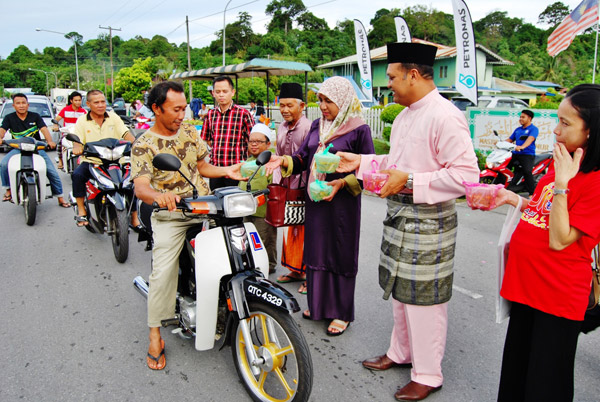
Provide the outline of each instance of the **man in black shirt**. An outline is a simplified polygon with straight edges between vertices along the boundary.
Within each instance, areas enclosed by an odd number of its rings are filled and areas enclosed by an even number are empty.
[[[36,113],[28,111],[29,106],[27,98],[24,94],[19,93],[12,96],[14,112],[9,114],[4,117],[0,130],[0,145],[5,133],[10,130],[13,138],[30,137],[41,140],[40,131],[46,140],[50,148],[53,149],[57,146],[52,140],[51,134],[40,115]],[[37,152],[44,158],[46,165],[47,176],[49,180],[52,192],[58,199],[59,206],[66,208],[72,206],[62,198],[62,184],[58,172],[49,156],[42,150]],[[8,167],[8,162],[11,157],[20,152],[18,149],[13,149],[4,157],[0,163],[1,182],[3,186],[8,188],[3,198],[3,201],[12,201],[9,178]]]

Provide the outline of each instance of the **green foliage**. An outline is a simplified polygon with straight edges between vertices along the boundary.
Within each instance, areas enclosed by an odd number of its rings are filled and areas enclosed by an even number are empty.
[[[489,152],[490,151],[486,152],[479,150],[476,149],[475,152],[478,162],[478,167],[480,171],[484,170],[485,168],[485,161]]]
[[[396,117],[405,107],[401,105],[397,104],[386,106],[383,112],[381,114],[381,119],[384,123],[391,124],[392,124]]]
[[[319,107],[318,103],[314,102],[309,102],[306,106],[307,108],[312,107]]]
[[[126,102],[132,102],[140,98],[141,90],[149,88],[153,76],[153,72],[156,72],[152,59],[149,57],[143,60],[139,59],[134,62],[133,66],[121,69],[117,74],[115,78],[115,92],[121,95]]]
[[[536,104],[531,108],[536,109],[558,109],[560,103],[564,97],[559,95],[553,96],[549,96],[543,95],[538,98]]]
[[[391,126],[388,126],[384,127],[382,134],[383,139],[388,142],[390,141],[391,133]]]
[[[390,147],[389,143],[386,142],[378,139],[374,139],[373,141],[375,150],[375,154],[380,155],[384,155],[389,153]]]

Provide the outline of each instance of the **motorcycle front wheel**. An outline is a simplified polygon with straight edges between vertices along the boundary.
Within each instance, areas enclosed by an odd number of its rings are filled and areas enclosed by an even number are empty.
[[[248,392],[254,401],[294,401],[301,402],[308,401],[312,388],[313,371],[312,362],[308,346],[300,330],[291,315],[262,304],[249,303],[250,318],[246,319],[250,330],[250,340],[245,339],[239,321],[233,330],[232,353],[237,372]],[[253,348],[261,363],[256,366],[250,364],[247,348]]]
[[[28,184],[25,180],[21,184],[21,189],[25,219],[27,225],[32,226],[35,222],[36,217],[37,197],[37,192],[35,184]]]
[[[111,221],[112,231],[112,235],[111,235],[113,250],[115,257],[118,262],[123,263],[127,260],[128,256],[129,241],[128,234],[128,218],[129,218],[127,210],[122,210],[120,211],[113,207],[109,209],[109,214]]]

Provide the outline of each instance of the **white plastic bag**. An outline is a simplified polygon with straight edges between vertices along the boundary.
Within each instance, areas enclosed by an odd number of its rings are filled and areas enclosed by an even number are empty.
[[[496,323],[502,323],[510,314],[511,303],[500,296],[500,292],[504,275],[506,265],[508,258],[509,246],[512,235],[520,219],[522,203],[522,198],[519,197],[518,205],[515,207],[509,206],[505,220],[498,243],[498,267],[496,305]]]

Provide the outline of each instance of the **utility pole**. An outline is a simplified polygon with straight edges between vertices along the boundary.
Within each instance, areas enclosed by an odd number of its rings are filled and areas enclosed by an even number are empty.
[[[191,71],[191,62],[190,49],[189,28],[189,24],[188,17],[186,14],[186,22],[187,42],[187,55],[188,67],[188,71]],[[193,93],[192,92],[192,81],[191,78],[188,82],[189,86],[189,101],[191,105]]]
[[[100,29],[105,29],[109,30],[110,53],[111,75],[111,103],[114,102],[114,76],[113,59],[112,38],[112,31],[121,31],[120,27],[119,29],[110,27],[112,26],[105,27],[99,26]]]
[[[102,63],[103,69],[103,77],[104,89],[104,93],[106,93],[106,66],[104,62]]]

